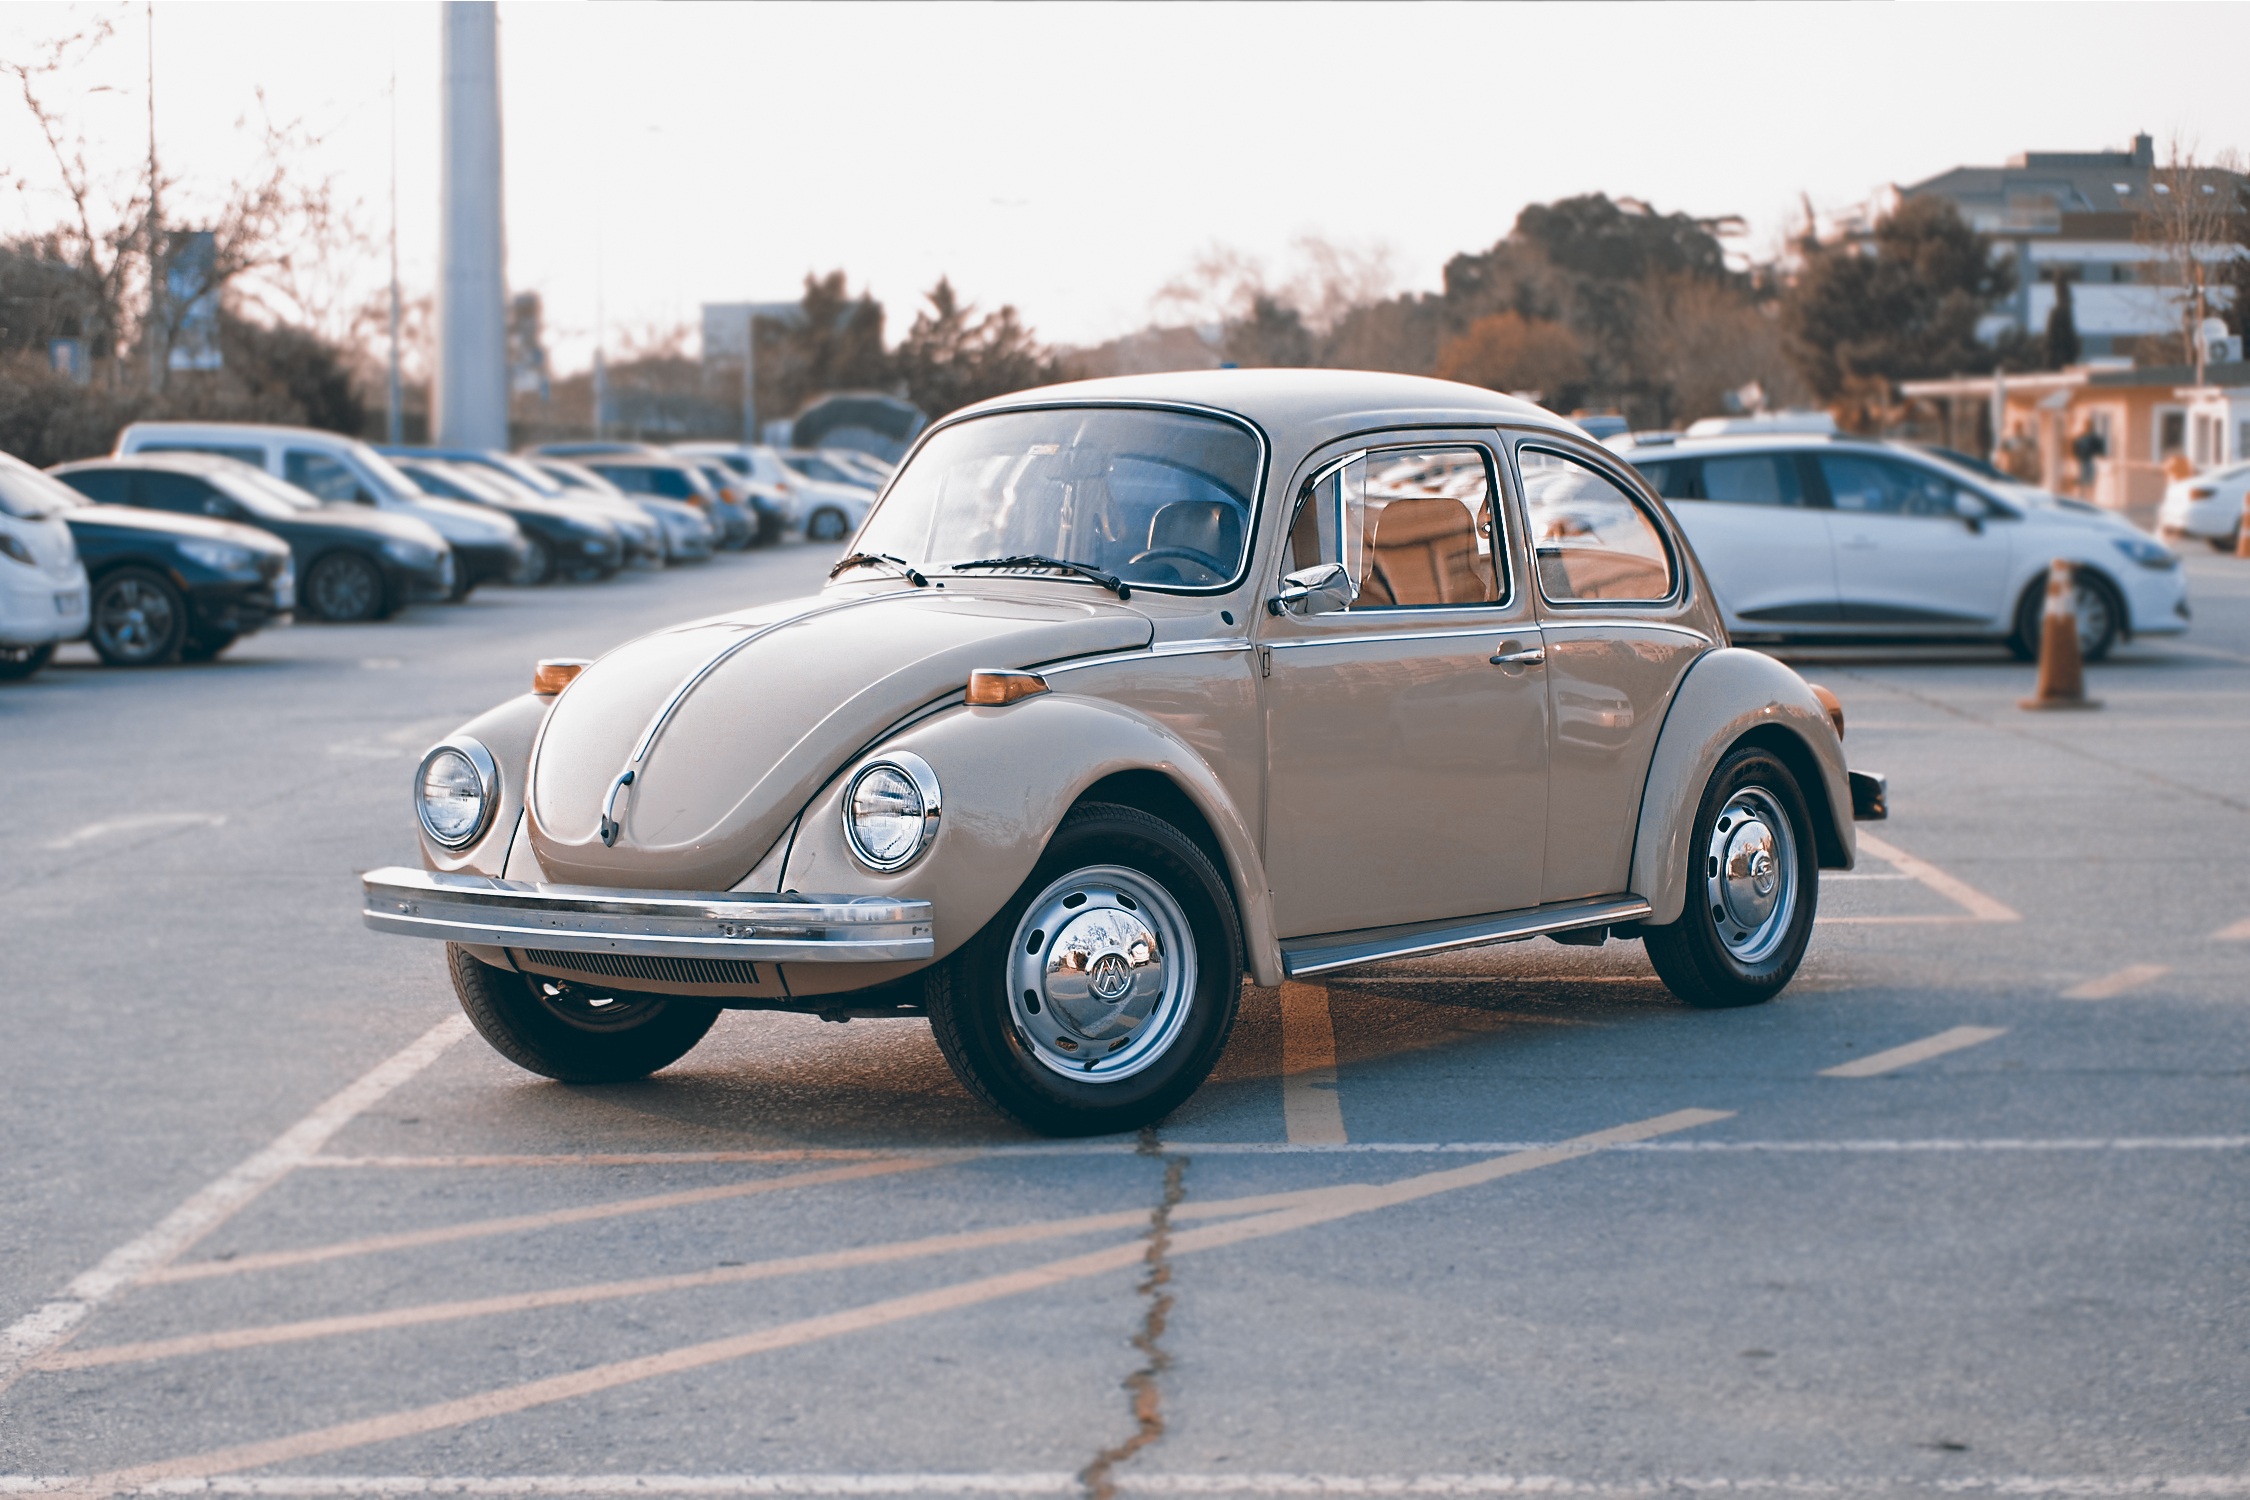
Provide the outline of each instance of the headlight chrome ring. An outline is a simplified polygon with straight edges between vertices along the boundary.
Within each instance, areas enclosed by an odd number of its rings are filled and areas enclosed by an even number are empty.
[[[487,748],[474,738],[463,734],[441,742],[426,753],[418,767],[413,786],[416,813],[422,829],[432,841],[449,850],[462,849],[477,841],[491,827],[499,801],[500,782],[496,761]],[[433,802],[433,785],[439,796]]]
[[[935,772],[925,760],[911,752],[895,751],[876,756],[856,770],[848,781],[842,803],[842,820],[847,841],[855,857],[870,869],[886,873],[906,867],[919,857],[934,839],[941,815],[941,792]]]

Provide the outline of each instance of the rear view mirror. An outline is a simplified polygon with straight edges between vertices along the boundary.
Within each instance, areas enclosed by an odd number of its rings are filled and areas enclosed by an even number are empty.
[[[1269,613],[1276,615],[1287,613],[1314,615],[1340,611],[1348,607],[1355,593],[1349,574],[1342,564],[1332,562],[1293,572],[1282,577],[1282,590],[1268,602]]]

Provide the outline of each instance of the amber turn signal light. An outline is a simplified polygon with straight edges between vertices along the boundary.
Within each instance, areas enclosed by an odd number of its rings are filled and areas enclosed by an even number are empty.
[[[532,688],[533,694],[549,696],[560,693],[590,662],[586,658],[540,659],[535,666]]]
[[[967,704],[979,706],[1003,706],[1027,697],[1048,692],[1049,686],[1046,680],[1036,673],[1019,671],[978,670],[970,673],[965,698]]]
[[[1818,684],[1808,684],[1813,694],[1825,710],[1840,740],[1845,736],[1845,720],[1843,708],[1839,699],[1832,691]]]

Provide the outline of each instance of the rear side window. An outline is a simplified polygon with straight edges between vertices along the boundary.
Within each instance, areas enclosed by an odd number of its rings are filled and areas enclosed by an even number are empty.
[[[1488,458],[1480,447],[1464,446],[1375,451],[1351,460],[1319,478],[1305,493],[1292,533],[1292,567],[1305,567],[1320,559],[1323,535],[1341,537],[1341,557],[1356,586],[1353,609],[1489,604],[1503,601],[1508,575],[1496,560],[1495,495]]]
[[[173,440],[140,443],[135,446],[134,452],[153,453],[176,452],[204,453],[233,459],[260,469],[266,468],[267,455],[263,448],[210,442],[194,442]]]
[[[1691,459],[1641,463],[1635,466],[1657,494],[1668,500],[1689,500],[1702,498],[1695,486],[1697,462]]]
[[[130,504],[130,472],[117,469],[93,469],[73,472],[55,476],[96,503],[121,505]]]
[[[1674,583],[1671,555],[1655,522],[1624,489],[1593,467],[1557,451],[1526,447],[1517,451],[1540,586],[1543,596],[1555,603],[1658,602],[1672,595]]]
[[[325,454],[310,450],[290,449],[285,453],[284,468],[287,481],[326,501],[355,502],[370,499],[351,470],[341,462]]]
[[[178,513],[203,514],[213,493],[204,482],[190,475],[149,469],[138,474],[139,503],[145,507]]]
[[[1705,457],[1701,462],[1700,497],[1715,502],[1771,506],[1802,507],[1805,503],[1799,472],[1793,457],[1785,455],[1756,454]]]

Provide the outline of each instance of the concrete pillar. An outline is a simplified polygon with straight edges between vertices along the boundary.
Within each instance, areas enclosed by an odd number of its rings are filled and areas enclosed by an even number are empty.
[[[443,6],[442,103],[441,271],[438,298],[439,361],[436,376],[433,441],[446,446],[507,447],[508,409],[501,132],[496,6],[488,0],[450,0]]]

